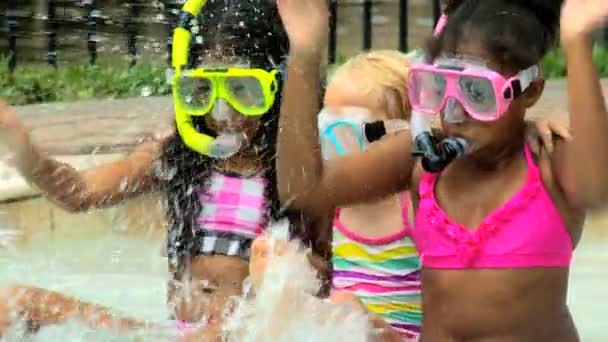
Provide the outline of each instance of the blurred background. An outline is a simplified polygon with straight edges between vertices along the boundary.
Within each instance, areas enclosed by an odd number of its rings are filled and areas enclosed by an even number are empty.
[[[165,70],[168,65],[171,33],[182,0],[5,0],[0,3],[0,95],[14,104],[25,104],[56,101],[66,101],[99,97],[122,97],[163,95],[170,91],[165,81]],[[328,63],[339,63],[359,51],[372,48],[391,48],[405,51],[423,46],[441,12],[439,0],[340,0],[330,2],[332,17],[328,53]],[[548,55],[545,61],[545,72],[552,78],[564,77],[566,73],[563,55],[557,50]],[[600,31],[595,56],[603,75],[608,74],[608,55],[605,44],[607,35]]]

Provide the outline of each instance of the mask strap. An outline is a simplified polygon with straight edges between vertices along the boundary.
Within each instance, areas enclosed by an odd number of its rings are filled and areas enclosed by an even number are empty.
[[[288,74],[288,65],[285,59],[277,67],[277,69],[283,82],[287,80]]]
[[[540,76],[540,70],[538,65],[534,65],[526,69],[521,71],[515,76],[511,78],[510,84],[513,91],[513,98],[516,98],[522,94],[529,86],[534,80]]]
[[[525,90],[534,80],[540,76],[540,69],[538,65],[534,65],[530,67],[529,68],[519,72],[517,76],[520,82],[522,90]]]

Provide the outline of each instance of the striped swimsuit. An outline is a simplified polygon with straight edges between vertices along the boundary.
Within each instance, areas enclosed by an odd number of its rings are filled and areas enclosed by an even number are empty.
[[[420,261],[413,243],[409,237],[409,227],[407,217],[409,203],[407,194],[404,194],[402,204],[404,229],[393,235],[377,239],[371,239],[363,237],[347,229],[340,221],[340,210],[338,209],[334,220],[332,245],[333,277],[332,281],[334,289],[355,294],[363,303],[369,311],[373,312],[382,318],[405,337],[416,340],[419,336],[422,317],[421,299]]]

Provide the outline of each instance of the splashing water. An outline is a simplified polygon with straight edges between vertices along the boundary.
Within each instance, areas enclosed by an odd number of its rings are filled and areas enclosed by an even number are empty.
[[[141,342],[145,341],[154,342],[159,342],[172,341],[176,340],[174,336],[163,336],[159,333],[154,331],[147,331],[136,332],[121,336],[115,334],[108,330],[100,329],[93,329],[77,322],[69,322],[59,325],[44,327],[37,333],[29,336],[25,334],[25,325],[17,325],[9,330],[7,334],[4,338],[0,338],[0,342],[41,342],[58,341],[81,342]]]
[[[350,341],[359,342],[367,341],[370,334],[370,329],[366,315],[350,307],[338,305],[313,296],[321,287],[315,271],[308,260],[306,253],[297,242],[287,242],[288,230],[288,223],[284,221],[267,228],[268,247],[270,255],[261,286],[251,299],[248,293],[237,302],[236,310],[226,318],[223,329],[227,342],[254,342],[271,340],[276,342],[335,341],[344,340],[346,336]],[[274,252],[276,247],[284,242],[286,248],[279,256]]]
[[[270,254],[261,287],[255,290],[247,286],[243,296],[235,300],[236,309],[227,315],[222,331],[228,342],[275,341],[279,342],[330,341],[342,340],[346,336],[355,341],[366,341],[370,331],[366,315],[350,307],[342,306],[318,299],[314,296],[321,284],[308,260],[306,252],[297,241],[287,242],[289,224],[285,221],[267,228],[266,235],[269,250],[281,252]],[[78,255],[78,260],[72,260],[72,256],[65,253],[59,260],[46,258],[39,260],[29,251],[27,259],[24,255],[15,255],[4,261],[0,254],[0,267],[7,266],[4,270],[12,274],[21,267],[15,260],[38,260],[40,265],[35,263],[28,266],[36,275],[48,274],[51,289],[69,293],[87,282],[86,290],[79,293],[94,302],[105,297],[101,302],[108,306],[113,291],[123,291],[120,287],[126,278],[121,275],[112,276],[104,271],[119,268],[124,270],[126,261],[141,262],[149,259],[153,252],[146,250],[142,242],[126,240],[119,244],[116,236],[112,235],[107,238],[113,242],[103,248],[105,256],[100,258],[98,251],[79,243],[70,242],[74,256]],[[137,290],[140,299],[125,298],[112,300],[117,303],[129,303],[130,313],[118,316],[140,318],[155,327],[120,335],[105,329],[94,329],[80,323],[72,322],[42,328],[38,333],[30,336],[24,335],[24,325],[16,324],[1,338],[0,342],[40,342],[57,341],[92,342],[179,341],[178,332],[168,327],[163,309],[151,315],[146,312],[155,308],[149,304],[144,304],[144,297],[153,295],[160,306],[164,301],[164,290],[143,277],[139,282],[130,282],[130,287]],[[85,264],[100,271],[99,277],[88,281],[80,278],[72,267],[82,268]],[[0,279],[0,286],[12,283],[11,276],[4,280]],[[85,259],[94,255],[98,264],[87,263]],[[59,246],[46,246],[53,250],[63,249]],[[28,283],[28,277],[17,277]],[[36,248],[39,253],[46,254],[42,249]],[[105,244],[101,238],[98,243]],[[136,267],[141,271],[143,265]],[[114,265],[120,261],[121,265]]]

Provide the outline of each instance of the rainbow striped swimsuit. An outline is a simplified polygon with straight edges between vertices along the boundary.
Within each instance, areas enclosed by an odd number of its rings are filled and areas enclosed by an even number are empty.
[[[404,229],[396,234],[378,239],[371,239],[360,236],[347,229],[340,221],[339,209],[334,219],[332,248],[333,274],[332,282],[334,289],[355,294],[363,303],[367,309],[385,320],[396,330],[407,338],[418,339],[422,319],[421,298],[420,259],[412,241],[409,237],[409,229],[407,217],[407,205],[409,201],[403,200]]]

